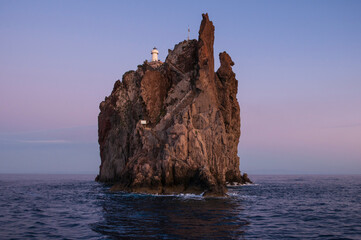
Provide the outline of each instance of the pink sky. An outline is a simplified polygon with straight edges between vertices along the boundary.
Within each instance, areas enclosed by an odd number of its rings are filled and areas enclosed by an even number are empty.
[[[191,29],[191,38],[196,38],[202,12],[208,12],[216,27],[215,48],[216,67],[218,64],[218,53],[225,50],[229,53],[235,63],[234,70],[239,81],[239,91],[238,98],[241,106],[242,134],[239,147],[241,170],[252,173],[361,173],[361,14],[361,2],[321,1],[287,2],[279,1],[254,3],[253,1],[223,3],[194,1],[190,10],[185,4],[163,2],[158,4],[157,26],[150,19],[155,17],[149,9],[154,4],[145,2],[141,4],[120,2],[44,1],[31,2],[13,1],[1,1],[0,6],[0,117],[0,168],[2,172],[25,172],[29,169],[22,167],[25,162],[32,167],[35,173],[40,166],[41,172],[82,172],[85,162],[90,161],[85,171],[96,173],[100,162],[97,143],[97,126],[98,105],[111,91],[114,83],[124,72],[134,69],[146,59],[150,59],[150,50],[155,46],[159,49],[161,61],[166,57],[167,50],[187,37],[188,24]],[[52,160],[47,158],[55,152],[58,156]],[[56,163],[62,160],[69,163],[63,165]],[[84,144],[71,147],[69,143]]]

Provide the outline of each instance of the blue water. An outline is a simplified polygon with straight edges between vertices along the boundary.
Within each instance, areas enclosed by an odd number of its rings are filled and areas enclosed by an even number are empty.
[[[251,176],[256,184],[229,188],[229,198],[205,198],[195,195],[163,196],[117,193],[109,192],[109,186],[93,182],[93,175],[0,175],[0,239],[199,239],[349,239],[361,239],[361,176],[323,176],[309,175],[281,176]]]

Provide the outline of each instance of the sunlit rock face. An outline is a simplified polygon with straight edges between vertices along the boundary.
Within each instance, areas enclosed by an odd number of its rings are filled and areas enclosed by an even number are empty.
[[[112,189],[137,192],[167,194],[174,193],[204,193],[204,195],[224,195],[226,191],[226,182],[243,183],[249,178],[241,176],[237,151],[240,134],[240,110],[236,96],[238,83],[232,70],[233,62],[230,56],[225,52],[219,54],[220,62],[220,67],[215,73],[213,48],[214,38],[214,25],[209,19],[207,14],[203,14],[198,40],[191,40],[178,43],[173,50],[169,50],[168,55],[164,63],[153,64],[146,62],[135,71],[130,71],[124,74],[122,81],[116,81],[112,92],[100,105],[100,113],[98,119],[98,128],[101,161],[100,170],[97,180],[103,182],[110,182],[115,183]],[[141,120],[146,120],[147,124],[142,124]]]

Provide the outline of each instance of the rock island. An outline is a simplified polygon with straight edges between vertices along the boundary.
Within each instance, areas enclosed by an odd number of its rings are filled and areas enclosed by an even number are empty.
[[[146,61],[134,71],[129,71],[124,74],[121,81],[116,81],[111,94],[100,103],[100,113],[98,119],[98,139],[100,147],[101,164],[97,181],[114,183],[112,190],[159,194],[195,193],[207,196],[223,196],[227,193],[226,183],[241,184],[249,181],[247,174],[241,175],[237,150],[240,134],[240,110],[237,95],[238,82],[232,69],[234,64],[230,56],[225,52],[219,53],[220,67],[214,72],[214,26],[207,14],[203,14],[198,40],[186,40],[175,45],[174,50],[168,50],[168,55],[164,62],[158,61],[158,51],[155,47],[151,52],[152,58],[151,62]]]

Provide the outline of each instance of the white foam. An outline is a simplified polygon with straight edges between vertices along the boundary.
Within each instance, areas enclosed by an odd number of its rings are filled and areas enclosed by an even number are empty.
[[[258,197],[256,196],[246,195],[234,192],[229,193],[231,192],[227,193],[229,197],[233,197],[245,199],[254,199]]]
[[[193,194],[189,193],[183,194],[179,194],[173,195],[176,197],[178,197],[186,199],[193,199],[200,200],[204,199],[203,195],[204,193],[204,192],[200,194]]]
[[[241,185],[243,186],[257,186],[260,184],[250,183],[246,183],[246,184]]]

